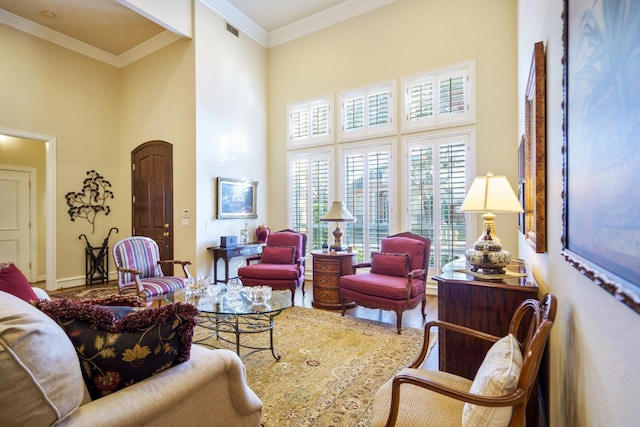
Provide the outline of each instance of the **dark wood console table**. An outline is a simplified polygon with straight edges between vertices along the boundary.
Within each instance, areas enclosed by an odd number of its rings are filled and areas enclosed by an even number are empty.
[[[538,299],[538,286],[522,260],[514,260],[507,268],[514,272],[528,273],[527,276],[494,281],[481,280],[460,272],[450,271],[434,277],[438,284],[438,319],[468,327],[501,337],[508,333],[511,317],[520,303],[529,298]],[[452,331],[439,330],[438,344],[440,369],[472,380],[492,343],[472,339]],[[537,412],[537,394],[534,387],[527,412],[527,426],[536,426],[538,421]]]
[[[232,258],[239,257],[245,257],[261,253],[264,243],[250,243],[252,244],[240,245],[233,247],[208,247],[208,250],[212,251],[213,256],[214,276],[213,281],[227,283],[229,279],[229,262]],[[218,280],[217,265],[220,259],[222,259],[224,263],[224,269],[225,275],[224,280]]]

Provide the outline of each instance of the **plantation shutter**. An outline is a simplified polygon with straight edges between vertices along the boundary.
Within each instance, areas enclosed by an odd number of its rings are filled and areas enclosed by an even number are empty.
[[[329,158],[327,154],[299,157],[290,161],[291,217],[290,224],[292,229],[307,234],[307,246],[312,250],[320,249],[322,243],[328,241],[328,232],[326,224],[320,222],[319,218],[327,212],[329,207]]]
[[[466,102],[465,101],[465,87],[464,83],[465,79],[465,75],[457,75],[445,78],[444,78],[439,81],[439,115],[445,115],[464,114]]]
[[[432,80],[427,80],[409,87],[407,95],[408,99],[408,121],[415,121],[427,118],[433,118],[434,116],[435,95],[434,90],[434,84]]]
[[[467,144],[466,137],[420,142],[413,144],[409,150],[409,230],[432,240],[430,266],[437,271],[441,271],[442,266],[459,256],[463,258],[467,247],[466,236],[466,226],[464,214],[459,212],[459,208],[465,198],[466,158]]]
[[[390,93],[386,91],[370,95],[368,98],[368,121],[369,127],[373,127],[378,126],[390,124],[389,106],[390,98]]]
[[[356,98],[349,99],[344,102],[344,109],[345,113],[344,122],[344,129],[348,131],[359,130],[364,129],[364,97],[358,97]]]
[[[322,142],[331,138],[330,100],[322,99],[308,103],[300,104],[289,108],[289,140],[297,144],[317,142]]]
[[[354,247],[358,252],[358,260],[369,259],[371,252],[379,250],[379,243],[382,238],[388,236],[391,211],[390,206],[391,183],[390,176],[391,150],[386,146],[384,148],[374,147],[363,151],[345,155],[344,159],[345,175],[344,200],[346,207],[356,219],[356,222],[344,223],[346,230],[348,244]]]

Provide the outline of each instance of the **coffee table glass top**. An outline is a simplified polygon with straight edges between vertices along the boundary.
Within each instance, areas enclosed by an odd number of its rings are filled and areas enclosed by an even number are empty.
[[[253,304],[247,297],[248,287],[241,288],[238,299],[230,298],[224,285],[218,285],[221,289],[220,294],[215,297],[211,298],[205,296],[199,297],[185,297],[185,289],[177,290],[174,294],[174,301],[193,304],[200,312],[204,313],[238,315],[263,314],[278,314],[283,310],[291,306],[291,293],[287,290],[280,291],[276,290],[272,291],[271,299],[262,304]]]

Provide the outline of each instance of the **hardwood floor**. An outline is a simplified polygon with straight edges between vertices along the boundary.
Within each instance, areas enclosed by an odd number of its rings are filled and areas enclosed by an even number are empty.
[[[404,312],[402,323],[403,327],[410,327],[422,329],[425,323],[433,320],[437,320],[438,316],[438,305],[437,296],[427,295],[426,318],[423,322],[420,310],[420,306]],[[392,311],[388,311],[377,309],[370,309],[365,307],[358,306],[346,310],[346,313],[359,318],[371,320],[389,324],[395,331],[396,325],[396,313]],[[304,298],[300,289],[297,290],[294,298],[296,306],[318,309],[312,307],[313,285],[312,281],[305,281],[305,293]],[[438,348],[436,344],[422,367],[430,369],[437,369],[438,365]]]

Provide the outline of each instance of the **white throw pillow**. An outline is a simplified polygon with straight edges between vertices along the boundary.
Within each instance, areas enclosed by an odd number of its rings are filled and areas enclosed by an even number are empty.
[[[523,358],[517,341],[514,335],[510,334],[499,340],[491,347],[477,372],[469,392],[480,395],[496,397],[506,395],[515,391],[519,378],[523,362]],[[487,407],[466,403],[463,408],[462,425],[475,427],[488,426],[508,426],[513,412],[513,407]]]
[[[10,294],[0,291],[0,379],[0,426],[21,426],[30,425],[47,426],[67,416],[81,404],[84,394],[84,384],[76,351],[64,331],[49,317],[28,303]]]

